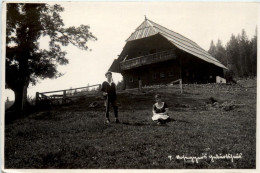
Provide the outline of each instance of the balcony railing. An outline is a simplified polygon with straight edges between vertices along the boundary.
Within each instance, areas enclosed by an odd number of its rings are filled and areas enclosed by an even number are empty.
[[[144,65],[146,65],[150,64],[164,61],[172,59],[176,59],[176,54],[175,56],[174,50],[171,49],[171,50],[164,51],[156,53],[143,56],[142,56],[128,60],[121,62],[120,61],[120,66],[121,70],[126,70],[137,67]]]

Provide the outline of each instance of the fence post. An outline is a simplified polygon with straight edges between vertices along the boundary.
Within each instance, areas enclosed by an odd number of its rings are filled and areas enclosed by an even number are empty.
[[[99,84],[97,92],[98,97],[101,96],[102,96],[101,88],[101,84]]]
[[[140,79],[138,80],[139,84],[139,92],[142,92],[142,80]]]
[[[181,95],[183,93],[182,80],[182,79],[179,80],[180,85]]]
[[[63,104],[67,103],[66,102],[66,90],[64,90],[63,93]]]
[[[35,104],[37,105],[39,101],[39,92],[36,92],[36,99]]]

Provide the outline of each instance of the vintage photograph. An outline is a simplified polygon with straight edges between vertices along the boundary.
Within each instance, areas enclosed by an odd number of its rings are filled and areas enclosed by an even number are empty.
[[[4,73],[2,106],[4,110],[2,115],[3,145],[3,156],[4,170],[17,169],[185,169],[200,169],[204,170],[215,169],[256,170],[257,94],[257,41],[259,18],[259,3],[246,2],[104,2],[27,2],[3,2],[2,39],[2,64],[1,73]]]

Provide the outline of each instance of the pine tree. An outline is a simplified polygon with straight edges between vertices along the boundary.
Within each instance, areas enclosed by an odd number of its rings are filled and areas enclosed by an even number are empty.
[[[228,68],[228,71],[226,72],[226,76],[246,77],[251,76],[255,76],[257,72],[257,30],[256,28],[256,33],[254,37],[250,40],[248,38],[244,29],[240,32],[242,33],[237,35],[237,37],[232,34],[232,35],[225,48],[222,44],[220,40],[219,39],[215,47],[215,45],[213,41],[211,41],[211,43],[210,48],[208,52],[214,57],[217,59],[224,65]]]
[[[215,58],[219,60],[223,65],[227,66],[228,62],[226,55],[226,50],[223,46],[221,40],[218,40],[216,47],[216,53]]]
[[[251,44],[250,49],[250,60],[252,65],[251,68],[251,74],[254,76],[258,75],[257,74],[257,29],[256,27],[255,36],[251,39],[250,46]]]
[[[229,60],[229,61],[227,65],[227,66],[229,70],[231,74],[232,72],[232,75],[239,76],[241,72],[240,71],[240,65],[238,57],[239,59],[239,44],[237,39],[232,33],[232,35],[229,42],[228,41],[226,48],[227,56]]]
[[[217,53],[216,50],[217,52],[216,47],[213,40],[212,39],[210,46],[209,51],[208,49],[209,54],[210,54],[214,57],[215,57]]]
[[[238,36],[239,40],[239,60],[241,71],[241,75],[239,76],[243,77],[247,77],[249,74],[249,73],[248,69],[252,66],[250,60],[249,56],[250,54],[249,42],[248,38],[244,29],[243,28],[241,35],[242,36]]]

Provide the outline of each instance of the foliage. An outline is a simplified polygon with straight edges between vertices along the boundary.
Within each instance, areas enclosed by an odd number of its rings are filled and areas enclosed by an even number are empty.
[[[116,89],[119,91],[124,89],[124,81],[122,79],[120,82],[119,80],[117,84],[116,85]]]
[[[214,57],[217,59],[229,69],[228,74],[229,75],[237,77],[243,77],[256,76],[257,70],[256,72],[257,60],[257,29],[255,35],[250,41],[248,38],[246,34],[245,30],[242,30],[241,35],[236,36],[232,35],[230,39],[227,43],[225,47],[222,44],[220,40],[219,39],[217,43],[216,46],[212,40],[210,47],[210,48],[208,52]]]
[[[57,4],[52,6],[48,4],[40,3],[35,4],[29,3],[8,3],[7,6],[6,53],[6,88],[9,88],[13,90],[15,94],[15,101],[19,106],[23,103],[22,99],[26,100],[27,90],[29,83],[36,85],[37,79],[54,78],[60,77],[62,74],[58,72],[57,67],[59,65],[65,65],[69,63],[68,59],[65,57],[66,52],[62,50],[62,46],[67,46],[71,44],[83,50],[88,50],[87,42],[90,40],[97,40],[95,36],[89,31],[90,26],[84,25],[77,27],[72,26],[65,29],[63,21],[61,18],[60,13],[64,11],[64,8]],[[40,49],[40,41],[42,38],[49,39],[49,49]]]

